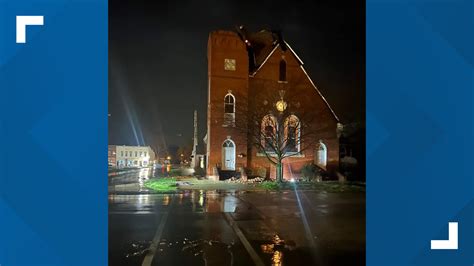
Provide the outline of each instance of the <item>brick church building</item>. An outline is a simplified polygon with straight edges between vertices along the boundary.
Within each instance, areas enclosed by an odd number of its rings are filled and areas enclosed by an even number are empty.
[[[207,176],[211,178],[217,178],[222,171],[237,171],[242,173],[244,169],[265,169],[265,177],[274,179],[276,174],[275,167],[259,149],[252,144],[239,123],[239,105],[249,105],[249,99],[258,98],[259,94],[266,93],[277,95],[283,90],[296,96],[297,105],[303,110],[316,110],[318,115],[313,123],[317,123],[321,129],[311,140],[301,139],[302,142],[312,143],[311,147],[301,150],[296,144],[291,151],[294,155],[283,160],[283,175],[285,179],[296,178],[300,177],[301,168],[306,164],[313,163],[330,172],[334,172],[339,167],[339,147],[338,130],[340,126],[337,116],[305,70],[302,61],[287,42],[283,38],[281,33],[263,30],[255,33],[247,33],[243,27],[239,27],[236,31],[226,31],[220,30],[211,32],[208,41],[208,105],[206,142],[207,146]],[[254,104],[267,104],[267,101],[252,103]],[[291,119],[298,119],[298,114],[294,114]],[[304,128],[294,132],[301,132]]]

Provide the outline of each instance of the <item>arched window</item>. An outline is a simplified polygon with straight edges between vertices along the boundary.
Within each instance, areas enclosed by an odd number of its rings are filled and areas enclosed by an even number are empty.
[[[275,117],[271,115],[266,115],[262,120],[261,127],[262,145],[265,149],[267,151],[275,151],[275,146],[277,140],[277,127],[278,125]]]
[[[234,147],[234,145],[233,141],[232,141],[229,139],[228,138],[225,142],[224,140],[223,147],[227,147],[232,148]]]
[[[230,92],[225,96],[224,101],[224,125],[227,126],[234,126],[235,124],[235,97]]]
[[[327,161],[327,148],[325,144],[320,140],[317,146],[316,153],[316,165],[320,166],[321,168],[326,169]]]
[[[282,59],[280,62],[279,69],[279,81],[286,81],[286,64],[285,60]]]
[[[300,150],[300,142],[301,130],[300,121],[298,117],[294,115],[291,115],[285,119],[285,151],[288,152],[299,152]]]

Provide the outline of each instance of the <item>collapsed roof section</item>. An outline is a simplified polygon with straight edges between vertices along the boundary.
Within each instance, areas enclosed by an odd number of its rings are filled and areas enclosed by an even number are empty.
[[[300,67],[314,88],[323,100],[336,120],[336,121],[340,121],[336,114],[320,91],[310,77],[303,66],[303,62],[294,51],[291,47],[284,39],[281,30],[264,30],[254,33],[248,33],[244,26],[239,26],[237,29],[237,33],[242,40],[246,45],[249,57],[249,75],[253,78],[256,74],[266,62],[279,47],[284,51],[289,49],[299,63]]]
[[[253,33],[248,33],[244,26],[237,27],[237,32],[239,36],[246,45],[249,56],[249,74],[254,75],[258,70],[262,66],[275,50],[279,47],[284,51],[288,50],[288,45],[284,39],[280,30],[263,30]],[[304,64],[290,48],[291,51],[299,61],[300,65]]]

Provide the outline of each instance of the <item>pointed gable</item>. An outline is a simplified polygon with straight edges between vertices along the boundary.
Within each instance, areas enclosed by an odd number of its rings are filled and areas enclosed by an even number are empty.
[[[326,99],[318,88],[305,69],[303,65],[303,62],[287,42],[283,40],[281,44],[278,40],[273,40],[273,45],[269,45],[268,33],[260,33],[260,35],[267,35],[266,39],[262,38],[264,40],[266,40],[267,46],[263,47],[258,50],[259,52],[256,56],[258,55],[257,65],[255,69],[250,71],[249,75],[252,79],[252,77],[257,77],[259,72],[264,68],[267,63],[269,63],[275,66],[279,63],[282,57],[284,58],[287,65],[288,70],[296,68],[299,68],[304,75],[307,80],[312,87],[317,93],[329,110],[337,122],[340,122],[338,117]],[[274,80],[278,80],[278,71],[272,69],[268,72],[273,72]],[[273,75],[269,73],[265,75]],[[288,50],[290,52],[285,52]]]

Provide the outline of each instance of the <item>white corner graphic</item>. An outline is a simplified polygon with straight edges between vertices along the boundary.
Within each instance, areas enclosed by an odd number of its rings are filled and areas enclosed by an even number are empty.
[[[16,43],[26,43],[26,26],[33,25],[44,25],[44,16],[16,16]]]
[[[449,225],[448,231],[449,236],[448,240],[431,240],[431,249],[434,250],[457,250],[458,248],[458,223],[456,222],[450,222]]]

